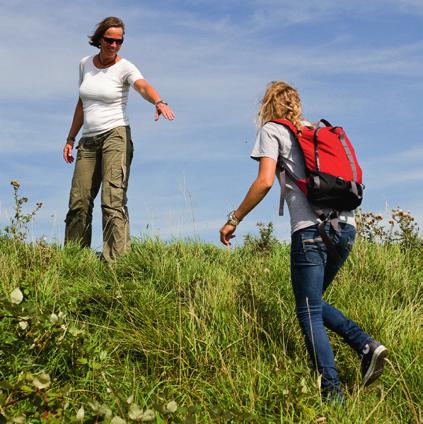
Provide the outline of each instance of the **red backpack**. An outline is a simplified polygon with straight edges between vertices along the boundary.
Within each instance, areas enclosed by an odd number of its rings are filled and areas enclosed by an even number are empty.
[[[304,126],[300,134],[297,129],[289,120],[281,120],[270,121],[284,126],[294,134],[304,156],[306,179],[300,179],[293,175],[285,165],[282,157],[279,158],[279,166],[285,170],[304,193],[309,201],[314,207],[319,217],[323,219],[327,218],[323,213],[322,208],[331,208],[334,212],[332,216],[337,216],[340,212],[353,210],[361,204],[363,197],[362,171],[358,163],[354,149],[342,127],[333,127],[328,121],[321,119],[318,124],[317,128]],[[319,127],[322,122],[325,127]]]
[[[328,249],[328,253],[336,260],[340,260],[340,256],[334,244],[325,229],[325,225],[328,221],[335,231],[339,231],[338,220],[339,214],[343,211],[352,211],[361,204],[363,197],[362,171],[358,163],[355,152],[346,134],[342,128],[332,126],[328,121],[321,119],[316,127],[303,126],[300,134],[295,126],[289,120],[276,120],[270,121],[284,126],[293,133],[299,145],[304,157],[306,176],[305,180],[295,176],[285,164],[284,158],[280,156],[277,164],[281,170],[281,187],[282,191],[281,202],[281,214],[283,214],[284,182],[284,171],[288,173],[312,205],[314,210],[322,222],[317,226],[323,241]],[[330,208],[331,212],[325,213],[325,208]],[[319,127],[322,122],[325,127]]]

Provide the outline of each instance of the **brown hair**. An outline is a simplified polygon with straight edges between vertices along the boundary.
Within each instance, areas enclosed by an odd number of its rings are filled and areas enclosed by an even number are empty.
[[[97,24],[96,30],[93,34],[89,36],[89,44],[96,47],[100,48],[100,41],[104,34],[109,28],[113,27],[122,28],[124,35],[125,31],[125,27],[122,20],[116,17],[107,17]]]
[[[286,83],[282,81],[271,81],[268,85],[260,106],[260,109],[258,113],[258,125],[262,126],[267,122],[274,119],[286,119],[292,122],[295,127],[300,131],[302,126],[301,121],[302,114],[301,101],[297,90]]]

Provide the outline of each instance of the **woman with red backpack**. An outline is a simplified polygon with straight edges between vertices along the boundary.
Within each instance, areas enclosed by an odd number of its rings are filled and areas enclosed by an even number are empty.
[[[291,223],[291,280],[296,303],[296,312],[311,361],[321,376],[321,386],[322,396],[327,400],[343,403],[344,399],[335,365],[333,351],[326,331],[326,327],[338,334],[360,355],[363,385],[368,386],[381,375],[384,365],[384,359],[388,352],[387,348],[364,332],[357,324],[346,317],[337,309],[323,300],[322,296],[347,258],[352,248],[356,235],[354,215],[353,211],[338,211],[335,226],[329,220],[323,223],[295,179],[307,181],[304,154],[299,145],[297,136],[305,126],[312,125],[302,120],[301,102],[298,92],[292,87],[283,81],[274,81],[269,84],[262,100],[258,116],[258,129],[257,138],[251,157],[259,162],[258,175],[238,208],[230,213],[227,221],[220,231],[220,241],[228,246],[237,226],[248,213],[264,198],[272,186],[276,175],[281,176],[281,161],[286,171],[284,178],[280,178],[282,191],[289,210]],[[286,126],[272,121],[281,119],[286,120],[296,129],[296,134]],[[332,249],[322,238],[322,228],[329,239]],[[330,209],[322,209],[319,213],[330,214]],[[330,250],[335,250],[336,254],[331,254]]]

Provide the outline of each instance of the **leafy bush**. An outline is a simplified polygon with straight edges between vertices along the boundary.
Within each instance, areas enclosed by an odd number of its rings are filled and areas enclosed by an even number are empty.
[[[278,240],[274,235],[274,228],[272,222],[266,223],[268,224],[259,222],[257,226],[259,230],[259,235],[255,236],[251,234],[247,234],[244,238],[244,247],[249,250],[255,253],[262,254],[270,253],[274,248],[280,244]]]

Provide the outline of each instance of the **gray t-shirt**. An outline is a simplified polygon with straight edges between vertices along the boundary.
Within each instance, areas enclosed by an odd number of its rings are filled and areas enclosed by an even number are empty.
[[[305,169],[303,156],[297,141],[292,133],[282,125],[270,122],[265,124],[258,132],[255,144],[251,154],[252,159],[258,160],[262,157],[268,157],[277,161],[280,154],[283,156],[285,164],[289,171],[298,178],[305,178]],[[289,210],[291,227],[291,234],[301,229],[317,224],[321,222],[312,208],[304,194],[294,182],[290,176],[286,172],[286,183],[285,198]],[[345,211],[340,216],[340,221],[348,223],[355,226],[354,212],[350,211]],[[275,174],[280,181],[280,171],[278,167]]]

